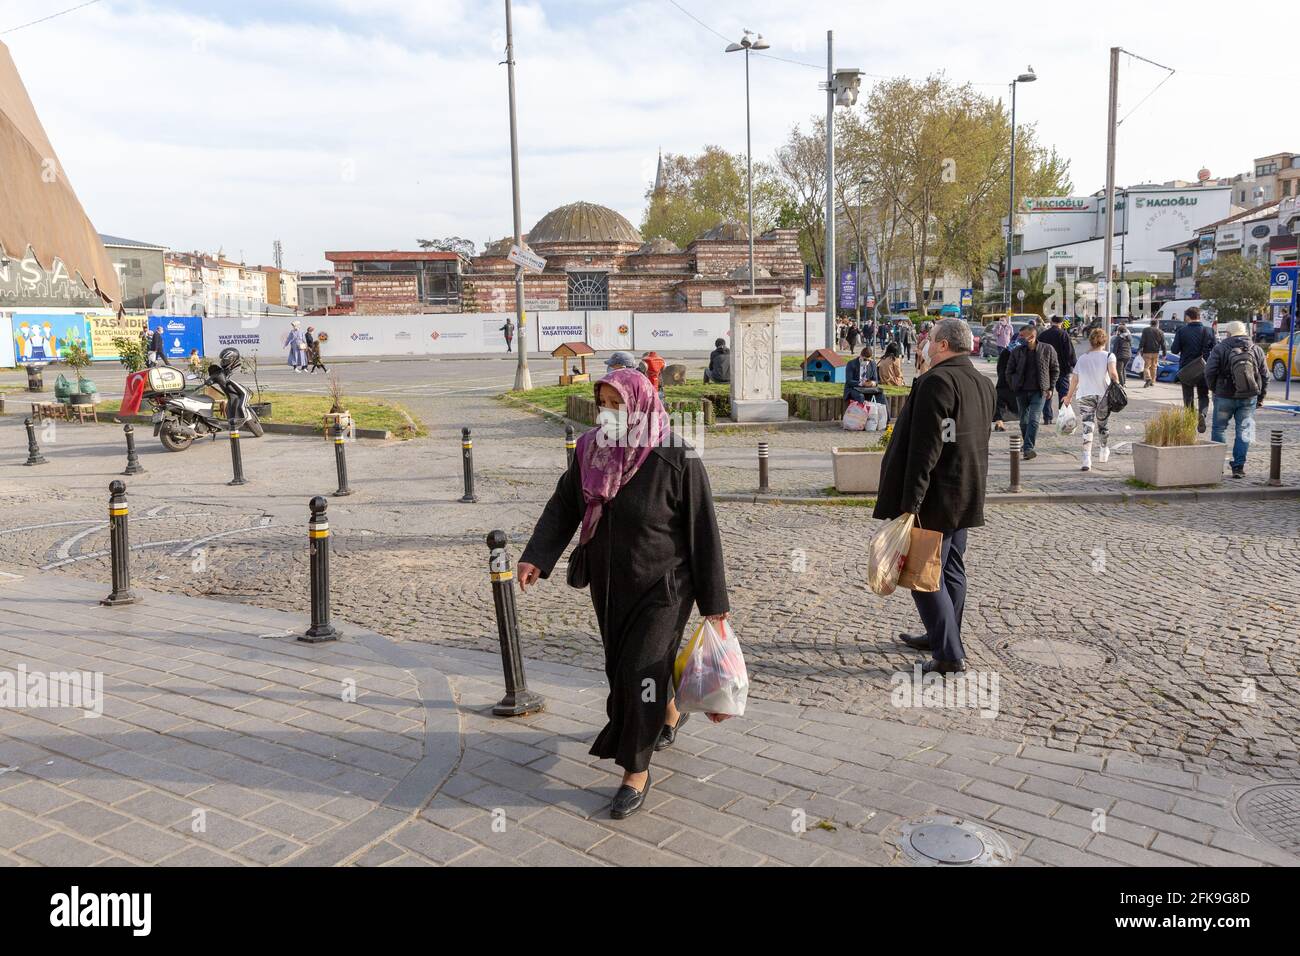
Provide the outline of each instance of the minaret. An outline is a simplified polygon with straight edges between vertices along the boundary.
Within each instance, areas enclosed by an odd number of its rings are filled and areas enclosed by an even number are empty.
[[[658,154],[658,161],[656,175],[653,189],[653,193],[657,194],[665,188],[663,162],[661,148]]]

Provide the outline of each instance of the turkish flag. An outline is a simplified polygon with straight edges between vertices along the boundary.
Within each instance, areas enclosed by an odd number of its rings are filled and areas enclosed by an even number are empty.
[[[124,394],[120,406],[119,415],[137,415],[141,406],[148,378],[148,369],[129,373],[126,380]]]

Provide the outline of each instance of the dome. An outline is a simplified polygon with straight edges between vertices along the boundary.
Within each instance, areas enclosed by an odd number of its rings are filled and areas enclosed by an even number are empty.
[[[735,220],[731,220],[720,223],[700,236],[700,240],[745,241],[749,239],[749,232],[745,224]]]
[[[499,257],[503,258],[508,255],[513,245],[513,236],[508,236],[487,244],[484,249],[481,255],[485,257]]]
[[[633,255],[668,254],[679,254],[683,251],[669,239],[662,237],[655,237],[642,245]]]
[[[600,205],[584,202],[578,202],[554,209],[541,218],[529,233],[530,244],[561,243],[598,243],[609,242],[642,244],[641,236],[628,220],[616,211]]]

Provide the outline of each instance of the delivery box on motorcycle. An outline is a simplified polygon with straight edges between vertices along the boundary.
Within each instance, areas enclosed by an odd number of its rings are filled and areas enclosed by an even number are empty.
[[[179,393],[185,389],[185,378],[181,370],[167,366],[159,366],[147,370],[147,390],[156,393]]]

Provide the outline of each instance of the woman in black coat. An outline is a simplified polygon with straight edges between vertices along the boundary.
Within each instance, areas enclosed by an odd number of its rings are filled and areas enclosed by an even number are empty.
[[[718,624],[729,616],[721,543],[706,471],[698,456],[668,430],[663,408],[649,379],[634,370],[620,368],[594,385],[600,412],[596,428],[580,437],[574,460],[556,487],[518,564],[520,590],[549,575],[577,529],[581,528],[579,546],[569,558],[571,576],[575,567],[585,567],[603,644],[608,682],[607,723],[589,751],[599,758],[612,758],[625,772],[611,807],[611,816],[619,820],[639,810],[650,787],[649,763],[652,753],[671,744],[686,715],[679,716],[671,698],[673,663],[694,603],[705,617]],[[716,723],[726,716],[709,714]]]

